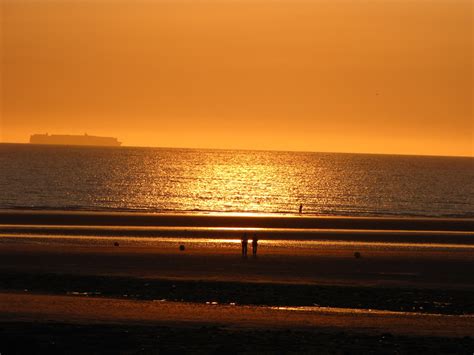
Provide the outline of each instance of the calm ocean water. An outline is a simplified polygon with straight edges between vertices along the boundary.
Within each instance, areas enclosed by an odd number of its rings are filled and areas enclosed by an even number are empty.
[[[184,149],[60,147],[0,144],[0,208],[13,208],[181,212],[203,211],[228,212],[297,213],[300,202],[304,205],[304,213],[318,215],[382,216],[441,216],[474,217],[474,158],[398,156],[349,154]]]

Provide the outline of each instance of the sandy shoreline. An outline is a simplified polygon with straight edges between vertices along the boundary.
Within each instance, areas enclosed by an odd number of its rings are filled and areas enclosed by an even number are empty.
[[[474,296],[474,289],[444,289],[428,288],[358,285],[347,285],[272,282],[243,280],[238,281],[214,280],[201,280],[170,278],[147,278],[130,276],[74,274],[35,272],[25,272],[2,270],[0,274],[0,292],[19,292],[25,295],[36,295],[41,294],[103,297],[132,300],[152,300],[182,302],[192,302],[197,304],[240,305],[278,307],[288,307],[297,311],[311,309],[315,307],[328,307],[344,309],[357,309],[389,311],[417,314],[474,315],[474,305],[470,301]]]
[[[131,226],[157,226],[190,227],[222,227],[269,228],[333,229],[398,230],[462,231],[474,232],[474,218],[424,218],[360,217],[315,216],[297,215],[279,215],[232,213],[209,214],[195,213],[176,214],[168,213],[142,213],[108,212],[53,211],[22,210],[0,210],[0,225],[16,224],[43,225]]]
[[[315,328],[331,330],[343,328],[349,328],[360,332],[371,333],[388,332],[406,335],[455,336],[474,336],[472,327],[474,316],[450,316],[425,314],[425,315],[394,312],[360,311],[332,308],[321,308],[311,311],[295,312],[281,308],[222,305],[218,306],[190,303],[136,301],[89,297],[77,297],[42,295],[29,295],[10,293],[0,293],[0,321],[9,320],[29,320],[46,319],[50,321],[88,324],[92,323],[121,324],[166,324],[170,322],[196,324],[212,326],[223,325],[236,327],[277,329],[282,328],[300,329]]]
[[[231,354],[244,353],[254,354],[269,353],[428,353],[470,354],[474,345],[472,316],[451,316],[362,311],[327,308],[311,311],[295,312],[290,310],[261,307],[209,305],[190,303],[135,301],[88,297],[78,297],[0,293],[0,351],[7,353],[63,353],[67,354],[100,353],[221,353]]]
[[[174,323],[165,325],[95,324],[88,324],[49,322],[31,322],[26,321],[16,321],[0,322],[0,349],[1,353],[40,354],[177,354],[293,354],[297,353],[312,354],[365,354],[372,353],[395,354],[462,354],[471,355],[474,344],[473,337],[404,336],[385,332],[379,333],[367,334],[343,330],[339,331],[327,331],[319,329],[300,329],[230,328],[219,325],[215,326],[197,325],[178,326]]]
[[[23,211],[0,211],[0,352],[6,351],[78,353],[128,350],[133,353],[145,349],[185,353],[191,351],[231,353],[240,347],[250,353],[283,349],[313,352],[336,351],[382,351],[435,352],[442,348],[451,353],[471,353],[472,345],[474,281],[470,272],[474,266],[474,219],[368,218],[276,216],[153,215],[144,214]],[[260,242],[258,258],[243,259],[240,255],[240,237],[244,231],[258,231]],[[312,307],[310,311],[294,310],[303,307]],[[281,310],[270,307],[290,307]]]
[[[6,225],[0,225],[0,236],[32,235],[47,236],[69,236],[138,237],[202,239],[240,239],[244,233],[256,234],[260,240],[284,240],[317,241],[349,241],[372,242],[453,245],[474,246],[474,232],[462,231],[426,231],[384,230],[308,229],[284,228],[210,227],[143,227],[91,226],[78,226]]]
[[[398,287],[407,286],[414,287],[472,289],[474,285],[471,274],[466,272],[474,267],[474,256],[471,250],[461,251],[421,249],[384,247],[379,249],[360,246],[354,249],[350,246],[329,246],[323,245],[318,249],[312,249],[284,247],[283,248],[261,245],[258,258],[241,259],[239,243],[222,245],[218,243],[205,246],[187,244],[187,249],[183,252],[179,250],[179,243],[168,243],[138,246],[125,243],[115,248],[111,241],[102,245],[84,244],[80,246],[32,242],[24,243],[0,243],[0,269],[9,271],[99,275],[118,275],[136,277],[255,282],[281,282],[346,285],[370,285]],[[354,257],[354,250],[360,250],[362,257],[358,259]]]

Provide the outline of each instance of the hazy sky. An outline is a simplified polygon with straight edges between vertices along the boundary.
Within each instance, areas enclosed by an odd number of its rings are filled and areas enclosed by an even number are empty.
[[[391,153],[455,155],[474,155],[473,130],[473,0],[133,0],[126,1],[104,0],[0,0],[1,40],[1,76],[0,141],[27,142],[30,134],[42,132],[116,136],[127,145]]]

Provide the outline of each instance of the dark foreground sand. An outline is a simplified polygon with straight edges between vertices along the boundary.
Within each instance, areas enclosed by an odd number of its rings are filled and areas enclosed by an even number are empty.
[[[44,322],[0,322],[0,352],[7,354],[362,354],[462,354],[471,355],[474,347],[473,337],[402,336],[389,333],[373,334],[356,333],[344,331],[329,331],[314,329],[279,329],[251,328],[229,328],[220,326],[192,325],[187,326],[165,325],[91,324]]]
[[[273,353],[299,352],[352,353],[382,352],[387,353],[431,353],[470,353],[474,345],[473,316],[450,316],[335,309],[323,309],[301,312],[275,308],[222,305],[210,305],[168,302],[134,301],[98,298],[13,294],[2,293],[0,297],[0,351],[8,353],[40,353],[44,351],[62,353],[102,353],[111,351],[115,353],[156,353],[160,351],[178,351],[184,353],[207,353],[215,351],[229,353],[259,353],[263,351]]]

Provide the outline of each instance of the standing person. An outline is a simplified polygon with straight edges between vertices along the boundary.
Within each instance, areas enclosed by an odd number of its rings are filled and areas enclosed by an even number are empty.
[[[248,240],[247,233],[244,233],[244,234],[241,241],[242,247],[242,257],[244,258],[248,257],[247,256]]]
[[[256,234],[253,235],[252,244],[252,249],[253,257],[256,257],[257,255],[258,239],[256,235]]]
[[[300,204],[299,209],[299,213],[302,214],[303,208],[303,204]]]

